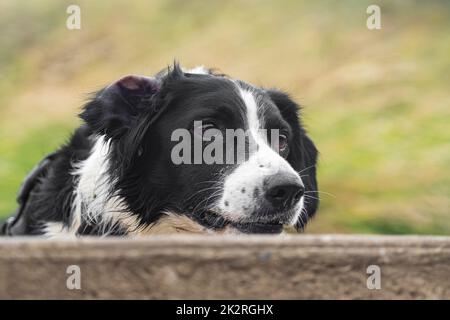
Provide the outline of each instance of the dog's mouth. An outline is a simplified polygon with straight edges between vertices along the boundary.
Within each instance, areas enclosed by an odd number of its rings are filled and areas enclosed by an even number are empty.
[[[192,218],[205,227],[215,230],[222,230],[228,227],[233,228],[240,232],[248,234],[280,234],[283,230],[283,224],[279,222],[237,222],[229,220],[217,213],[209,210],[204,210],[206,211],[199,212],[193,215]]]
[[[230,222],[230,225],[239,231],[244,233],[267,234],[278,234],[282,232],[283,230],[283,224],[279,223],[254,223],[256,222],[248,223],[240,223]]]

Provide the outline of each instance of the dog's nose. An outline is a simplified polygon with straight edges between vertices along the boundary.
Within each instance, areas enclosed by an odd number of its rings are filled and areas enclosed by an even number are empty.
[[[291,208],[299,202],[304,193],[305,189],[301,182],[296,180],[292,179],[269,178],[266,182],[266,187],[265,198],[274,208],[279,209],[287,210]]]

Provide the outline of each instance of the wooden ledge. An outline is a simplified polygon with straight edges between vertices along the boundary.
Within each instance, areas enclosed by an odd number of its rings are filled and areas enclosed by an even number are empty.
[[[160,236],[138,239],[109,239],[87,238],[76,240],[47,240],[32,238],[0,238],[0,298],[77,299],[290,299],[428,299],[450,298],[450,237],[409,236],[287,235],[278,236]],[[379,267],[381,289],[369,289],[367,283],[369,266]],[[81,289],[69,289],[66,282],[72,274],[69,266],[79,266]]]

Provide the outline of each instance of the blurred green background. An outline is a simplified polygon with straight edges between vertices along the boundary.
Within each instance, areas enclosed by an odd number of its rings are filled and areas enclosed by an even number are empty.
[[[321,152],[319,177],[322,205],[308,232],[414,234],[450,234],[450,1],[375,1],[381,8],[382,29],[370,31],[366,28],[367,8],[373,1],[146,1],[2,1],[0,5],[0,218],[5,217],[15,208],[15,195],[24,176],[43,156],[64,142],[79,122],[76,116],[89,93],[128,73],[153,74],[177,59],[186,67],[205,65],[258,85],[273,86],[289,91],[304,107],[304,121]],[[81,6],[81,30],[68,30],[66,9],[71,3]]]

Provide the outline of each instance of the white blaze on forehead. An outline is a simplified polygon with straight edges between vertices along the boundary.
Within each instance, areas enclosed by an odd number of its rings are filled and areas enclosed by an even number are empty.
[[[259,138],[258,137],[258,130],[260,129],[261,123],[260,125],[260,120],[258,117],[258,108],[257,103],[254,96],[252,92],[247,90],[244,90],[240,88],[239,90],[246,107],[246,114],[249,130],[255,139]]]

